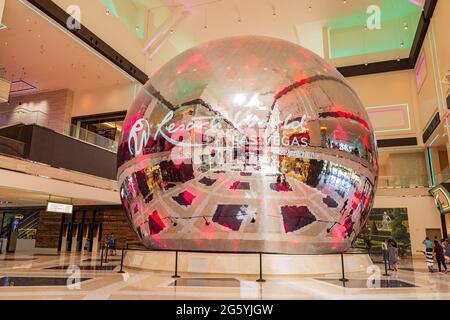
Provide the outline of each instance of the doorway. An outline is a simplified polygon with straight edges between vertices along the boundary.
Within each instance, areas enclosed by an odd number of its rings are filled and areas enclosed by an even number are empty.
[[[443,235],[441,229],[426,229],[426,235],[432,242],[437,236],[437,239],[441,240]]]

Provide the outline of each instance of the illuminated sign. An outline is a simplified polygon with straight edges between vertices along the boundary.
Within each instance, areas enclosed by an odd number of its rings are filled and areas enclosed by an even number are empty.
[[[435,187],[429,191],[430,193],[434,198],[437,206],[441,213],[442,214],[450,213],[450,195],[449,191],[450,185],[449,183],[442,183],[442,184]]]
[[[221,131],[224,136],[228,136],[224,130],[221,116],[207,117],[192,117],[190,121],[186,123],[172,122],[175,116],[174,111],[169,111],[162,121],[154,127],[145,119],[140,119],[136,121],[130,131],[128,139],[128,146],[130,154],[135,157],[140,155],[150,139],[157,140],[160,135],[168,142],[176,146],[184,147],[191,148],[189,147],[199,148],[204,147],[204,143],[198,143],[184,142],[183,139],[177,140],[171,138],[175,135],[179,135],[187,132],[194,131],[198,133],[215,130],[217,136]],[[287,130],[296,131],[300,133],[306,130],[305,126],[309,118],[306,114],[297,119],[294,119],[292,114],[287,115],[284,121],[278,121],[273,118],[269,120],[260,118],[254,114],[238,112],[234,118],[235,128],[239,130],[275,130]],[[274,143],[274,141],[280,143],[284,146],[291,144],[295,146],[308,146],[307,138],[298,138],[290,139],[287,137],[279,138],[270,136],[266,138],[266,143]],[[256,144],[259,137],[258,135],[242,138],[248,140],[247,142]],[[155,134],[151,134],[151,129],[155,129]]]
[[[56,203],[52,202],[48,202],[47,205],[47,212],[62,213],[72,214],[73,212],[73,205],[68,204]]]

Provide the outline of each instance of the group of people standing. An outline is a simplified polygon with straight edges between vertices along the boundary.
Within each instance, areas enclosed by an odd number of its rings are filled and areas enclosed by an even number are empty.
[[[385,258],[389,266],[389,269],[394,271],[398,271],[399,257],[398,243],[392,238],[390,238],[385,240],[382,244],[382,250]]]
[[[439,240],[436,236],[433,242],[427,236],[423,243],[425,247],[425,253],[426,261],[429,272],[434,272],[434,260],[436,260],[438,267],[439,272],[447,273],[447,268],[446,263],[450,261],[450,243],[448,239]]]

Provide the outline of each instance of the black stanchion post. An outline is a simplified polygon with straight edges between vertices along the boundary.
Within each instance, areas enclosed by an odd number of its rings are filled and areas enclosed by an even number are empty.
[[[176,251],[175,260],[175,274],[171,277],[174,278],[180,278],[180,276],[178,274],[178,251]]]
[[[108,263],[108,256],[109,246],[107,243],[106,247],[105,260],[105,261],[103,262]]]
[[[267,281],[264,278],[263,280],[262,271],[262,253],[259,253],[259,279],[256,281],[262,283]]]
[[[384,276],[390,276],[390,274],[388,272],[387,264],[386,251],[385,249],[381,249],[383,250],[383,258],[384,262],[385,272],[383,275]]]
[[[125,273],[123,270],[124,254],[124,248],[122,248],[121,257],[120,271],[117,273]]]
[[[345,286],[345,282],[347,282],[350,280],[346,278],[345,279],[345,274],[344,259],[344,255],[341,251],[340,255],[341,253],[341,264],[342,274],[342,278],[338,280],[344,283]]]
[[[104,244],[102,244],[101,249],[101,262],[100,266],[103,266],[103,260],[104,248]]]

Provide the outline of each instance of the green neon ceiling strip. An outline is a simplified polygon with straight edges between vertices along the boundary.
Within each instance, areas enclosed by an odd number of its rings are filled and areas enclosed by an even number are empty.
[[[122,21],[122,23],[140,39],[144,39],[145,35],[145,31],[146,23],[145,24],[146,11],[136,6],[133,1],[125,0],[100,0],[100,3],[110,11],[114,16]]]
[[[427,151],[429,163],[431,179],[432,186],[435,186],[435,176],[433,166],[433,162],[432,158],[431,149],[429,148],[428,147]]]
[[[115,5],[113,1],[114,0],[101,0],[101,3],[105,6],[106,6],[109,11],[115,16],[117,17],[119,16]]]
[[[385,22],[399,20],[411,17],[414,17],[418,24],[422,9],[412,3],[408,0],[382,0],[380,5],[381,11],[381,23]],[[360,12],[352,15],[338,18],[331,20],[327,23],[328,28],[333,29],[345,29],[359,26],[363,27],[370,15],[366,13],[369,3],[362,4]]]
[[[381,19],[382,29],[378,30],[364,30],[364,26],[370,16],[366,11],[367,5],[362,5],[360,13],[332,20],[327,24],[329,36],[328,36],[330,55],[332,59],[386,52],[401,49],[400,44],[401,39],[404,43],[403,49],[411,49],[414,42],[415,34],[422,11],[419,7],[413,4],[408,0],[383,0],[380,5],[381,9]],[[408,22],[409,30],[404,30],[402,26],[404,22]],[[353,39],[350,43],[349,38]]]

